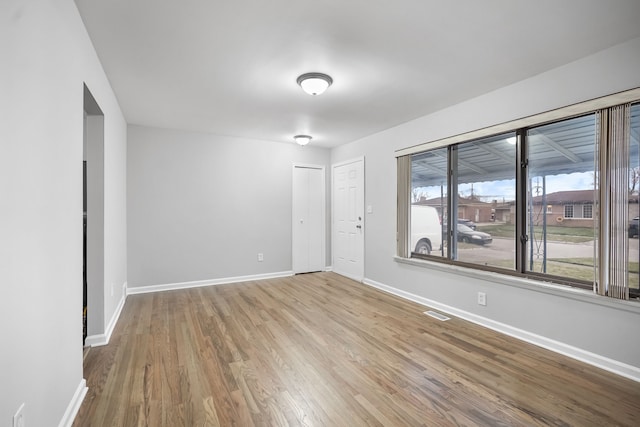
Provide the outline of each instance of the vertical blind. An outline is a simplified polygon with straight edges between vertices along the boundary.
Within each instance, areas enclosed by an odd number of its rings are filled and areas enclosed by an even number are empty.
[[[630,129],[630,103],[605,109],[599,112],[599,186],[599,239],[598,251],[599,259],[598,280],[595,286],[596,293],[618,299],[629,299],[629,271],[628,267],[629,253],[629,243],[627,237],[627,226],[629,222],[629,191]]]
[[[410,231],[409,229],[410,219],[409,198],[411,183],[411,156],[402,156],[397,158],[397,237],[397,252],[398,256],[406,258],[410,255],[408,252]]]

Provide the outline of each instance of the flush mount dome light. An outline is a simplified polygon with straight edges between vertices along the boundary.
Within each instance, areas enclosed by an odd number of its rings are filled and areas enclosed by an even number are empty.
[[[311,95],[318,95],[323,93],[333,82],[332,78],[326,74],[320,73],[307,73],[302,75],[297,78],[297,82],[302,88],[305,92]]]
[[[308,144],[312,138],[311,136],[307,135],[295,135],[294,138],[295,142],[300,145],[303,146]]]

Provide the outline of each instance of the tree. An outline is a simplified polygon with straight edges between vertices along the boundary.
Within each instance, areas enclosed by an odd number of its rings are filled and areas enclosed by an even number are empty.
[[[423,189],[418,187],[419,188],[413,188],[412,191],[412,202],[418,202],[422,200],[426,200],[428,198],[428,194],[421,190]]]
[[[629,173],[629,195],[634,195],[638,193],[640,181],[640,167],[633,167],[635,168],[630,168]]]

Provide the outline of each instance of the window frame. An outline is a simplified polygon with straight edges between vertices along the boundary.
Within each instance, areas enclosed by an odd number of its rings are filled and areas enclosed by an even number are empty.
[[[440,263],[449,264],[513,276],[522,277],[576,287],[589,289],[595,291],[602,274],[595,273],[593,281],[588,281],[529,271],[525,267],[527,255],[526,246],[528,238],[526,219],[526,213],[529,208],[527,200],[527,186],[526,182],[527,172],[526,131],[530,128],[588,115],[596,114],[596,134],[602,134],[598,117],[601,111],[624,104],[629,106],[640,102],[640,88],[581,103],[576,106],[567,107],[495,126],[396,151],[396,157],[429,151],[439,148],[448,147],[449,172],[447,205],[450,218],[457,218],[456,205],[451,194],[458,190],[451,185],[457,169],[450,166],[457,163],[455,146],[484,138],[501,135],[509,131],[516,132],[516,192],[515,210],[516,222],[515,249],[516,254],[515,271],[478,264],[455,260],[456,248],[456,227],[452,227],[450,222],[446,231],[449,254],[443,258],[409,253],[409,258],[424,259]],[[576,217],[576,207],[584,219],[599,221],[594,223],[594,231],[600,236],[599,230],[602,214],[598,213],[602,208],[598,200],[601,191],[595,190],[594,203],[563,205],[563,217],[569,219],[582,219]],[[604,268],[598,258],[594,257],[594,270],[600,270]],[[597,141],[595,148],[594,156],[598,157],[602,149]],[[545,214],[553,214],[553,207],[546,205]],[[567,206],[571,206],[571,215],[567,216]],[[602,173],[597,164],[595,173]],[[604,223],[609,221],[606,217]],[[586,211],[591,216],[585,215]]]

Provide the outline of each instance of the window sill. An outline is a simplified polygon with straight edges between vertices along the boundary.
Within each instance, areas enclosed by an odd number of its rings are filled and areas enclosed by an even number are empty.
[[[640,314],[640,305],[638,299],[633,299],[628,301],[615,299],[601,296],[587,290],[545,281],[540,281],[527,278],[523,278],[461,266],[442,263],[441,262],[410,258],[404,258],[396,256],[393,258],[397,263],[427,268],[468,277],[485,280],[509,286],[516,287],[530,291],[538,292],[589,303],[601,306],[605,306],[638,314]]]

